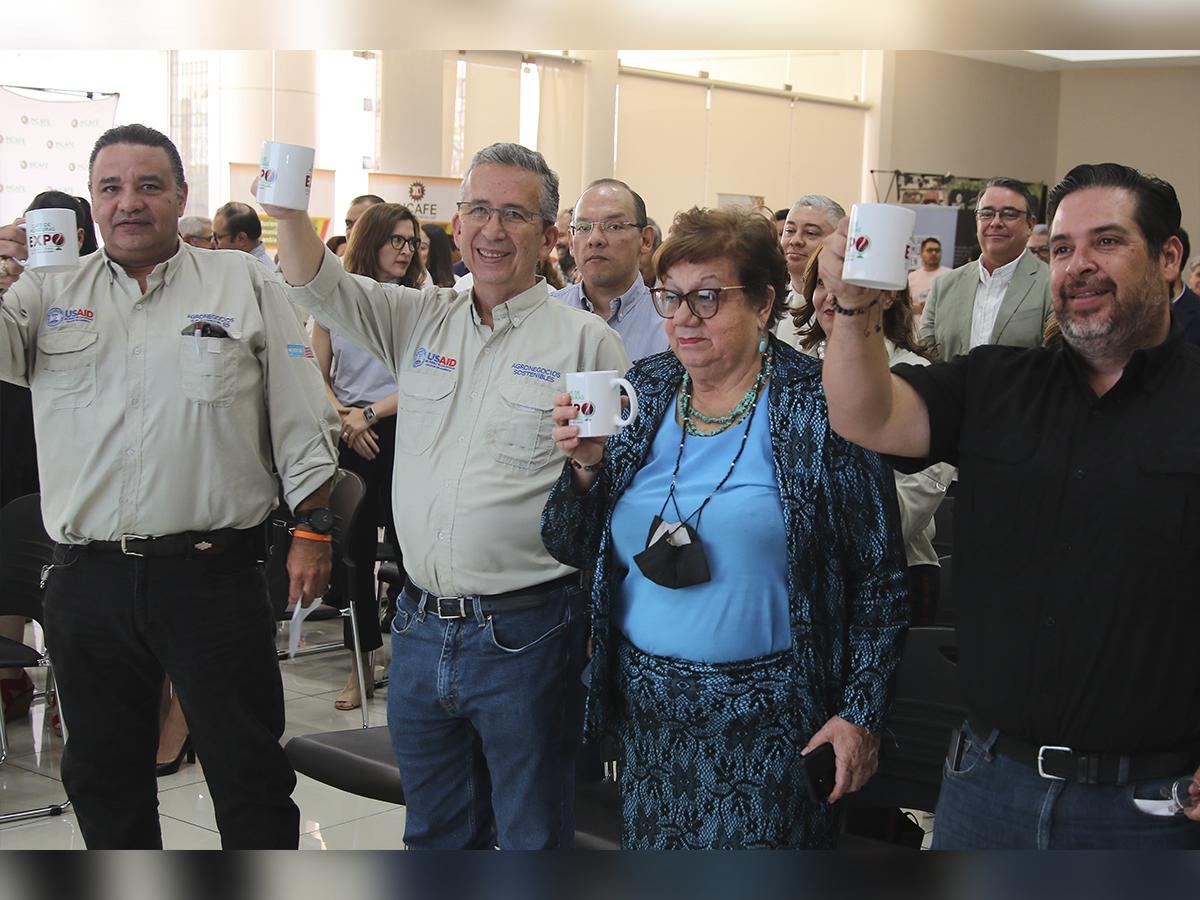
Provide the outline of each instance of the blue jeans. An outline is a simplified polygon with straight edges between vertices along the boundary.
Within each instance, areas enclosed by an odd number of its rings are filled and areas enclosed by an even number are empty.
[[[1090,785],[1043,778],[1035,769],[991,751],[997,734],[981,739],[963,725],[969,743],[955,772],[948,761],[944,767],[942,785],[934,820],[933,849],[1200,849],[1200,824],[1181,817],[1154,816],[1140,811],[1132,804],[1134,799],[1160,800],[1160,790],[1170,785],[1174,778],[1143,781],[1122,785]],[[1177,778],[1193,774],[1185,770]]]
[[[502,849],[553,849],[573,845],[574,760],[582,724],[581,691],[575,688],[582,668],[580,590],[574,586],[553,590],[544,606],[483,616],[477,599],[469,618],[443,620],[401,592],[392,626],[392,652],[388,696],[389,728],[406,797],[405,843],[409,848],[445,849],[489,848],[498,843]]]

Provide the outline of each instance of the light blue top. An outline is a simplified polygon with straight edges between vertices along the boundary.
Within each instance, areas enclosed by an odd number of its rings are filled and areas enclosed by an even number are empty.
[[[365,407],[382,400],[396,393],[398,389],[394,375],[385,364],[371,353],[331,331],[330,336],[333,360],[331,370],[331,381],[334,395],[341,404],[350,407]]]
[[[661,656],[712,663],[753,659],[788,649],[791,645],[787,584],[788,559],[783,515],[772,452],[767,409],[769,382],[760,398],[746,447],[731,476],[705,507],[698,526],[694,518],[687,522],[698,531],[712,576],[710,582],[679,589],[667,589],[646,579],[632,557],[644,550],[650,525],[667,496],[682,431],[670,409],[663,418],[644,464],[613,509],[612,532],[615,555],[613,613],[616,626],[638,649]],[[689,517],[721,480],[737,452],[745,427],[743,422],[720,434],[705,437],[687,436],[675,492],[681,514]],[[669,503],[663,519],[677,521],[674,505]]]
[[[630,288],[612,302],[612,313],[606,323],[620,335],[631,362],[668,349],[668,343],[663,326],[664,321],[655,310],[649,291],[639,272]],[[583,281],[552,292],[551,296],[574,308],[594,312],[593,304],[586,298]]]

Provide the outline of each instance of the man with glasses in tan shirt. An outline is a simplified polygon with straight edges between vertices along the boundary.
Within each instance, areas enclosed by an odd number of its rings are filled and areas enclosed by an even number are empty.
[[[582,717],[578,685],[586,639],[578,572],[555,561],[542,545],[540,519],[550,489],[565,472],[551,436],[551,409],[569,371],[625,370],[630,363],[618,336],[599,317],[555,302],[534,270],[555,245],[559,182],[540,154],[515,144],[495,144],[477,153],[464,180],[453,233],[474,278],[470,291],[406,288],[348,274],[320,242],[303,213],[278,209],[281,270],[294,301],[312,313],[317,321],[371,351],[395,373],[399,390],[393,504],[408,579],[393,622],[388,721],[406,796],[406,844],[411,848],[550,848],[570,846],[573,833],[573,768]]]
[[[335,470],[336,421],[281,283],[248,256],[199,250],[179,240],[178,223],[188,192],[178,151],[166,136],[143,125],[125,125],[102,134],[88,163],[92,204],[105,246],[68,273],[21,272],[26,236],[15,224],[0,230],[0,378],[32,388],[45,527],[58,544],[46,573],[45,626],[69,735],[62,762],[63,781],[88,848],[161,848],[155,763],[164,672],[180,699],[211,795],[224,848],[296,848],[300,813],[290,798],[296,778],[279,744],[284,725],[283,695],[274,641],[275,623],[260,562],[265,556],[264,522],[276,504],[279,481],[299,523],[288,559],[291,601],[310,603],[326,589],[329,575],[328,484]]]
[[[1009,178],[992,178],[978,198],[976,213],[980,258],[939,276],[930,290],[919,329],[919,338],[947,361],[983,344],[1031,347],[1042,346],[1044,326],[1052,311],[1048,266],[1025,248],[1036,220],[1034,198],[1025,183]]]

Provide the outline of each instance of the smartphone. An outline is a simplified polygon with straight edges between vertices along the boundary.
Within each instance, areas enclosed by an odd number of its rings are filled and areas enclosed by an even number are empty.
[[[806,789],[810,800],[815,803],[824,802],[833,791],[836,779],[836,761],[833,744],[826,742],[802,757]]]

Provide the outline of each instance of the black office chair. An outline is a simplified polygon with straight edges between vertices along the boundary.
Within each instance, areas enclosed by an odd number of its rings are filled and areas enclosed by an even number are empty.
[[[404,793],[386,725],[364,729],[351,729],[293,737],[285,746],[285,753],[297,772],[324,784],[361,796],[396,804],[404,804]],[[575,812],[576,820],[575,841],[577,849],[601,850],[620,849],[621,810],[617,784],[610,779],[577,783]]]
[[[939,558],[939,590],[938,605],[934,621],[935,626],[953,628],[955,623],[955,595],[953,581],[953,556],[947,555]]]
[[[361,796],[397,804],[405,802],[403,790],[386,726],[376,726],[298,736],[289,740],[285,747],[285,752],[296,771],[324,784]]]
[[[349,552],[345,536],[351,533],[365,494],[365,485],[361,477],[355,473],[344,469],[337,469],[330,497],[330,509],[335,518],[333,536],[333,553],[347,571],[347,584],[352,583],[356,565]],[[272,533],[268,573],[272,602],[281,621],[291,620],[286,611],[288,583],[286,572],[286,559],[291,540],[291,515],[285,506],[278,510],[271,523]],[[329,607],[335,616],[349,618],[351,625],[354,660],[360,685],[367,685],[362,659],[360,629],[355,607],[348,597],[341,598],[346,604],[345,608]],[[299,649],[296,656],[304,656],[343,648],[343,641],[331,641]],[[369,717],[364,689],[363,701],[360,706],[363,730],[369,728]],[[322,609],[310,614],[306,622],[320,616]],[[286,657],[286,651],[280,651],[280,657]]]
[[[0,510],[0,615],[14,615],[31,619],[40,624],[43,620],[43,596],[42,571],[51,561],[54,544],[46,533],[41,512],[39,494],[31,494],[12,500]],[[53,691],[53,670],[49,655],[18,641],[0,638],[0,668],[26,668],[41,667],[47,670],[47,690],[35,696],[44,698]],[[62,803],[10,813],[0,814],[0,824],[38,817],[60,815],[70,806],[70,800]],[[0,765],[7,759],[9,748],[6,724],[0,707]]]
[[[847,807],[878,807],[916,809],[933,813],[937,802],[951,730],[966,718],[956,657],[957,643],[953,628],[926,627],[909,629],[903,655],[896,676],[896,701],[880,750],[878,771],[862,789],[841,801]]]
[[[945,496],[934,513],[935,535],[932,542],[933,547],[939,556],[948,555],[952,552],[953,542],[954,512],[956,500],[955,496]]]

